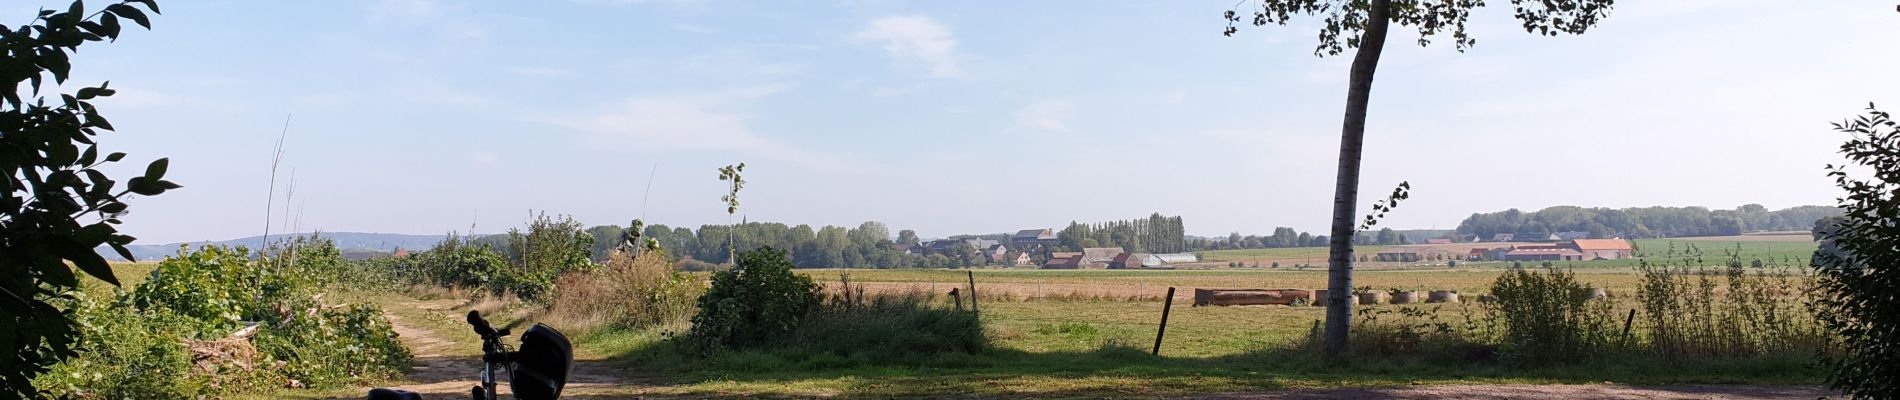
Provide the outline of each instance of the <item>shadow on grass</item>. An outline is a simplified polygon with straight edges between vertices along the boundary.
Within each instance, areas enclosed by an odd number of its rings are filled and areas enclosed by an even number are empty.
[[[611,360],[661,386],[654,395],[695,396],[885,397],[902,396],[951,397],[1140,397],[1271,393],[1286,389],[1326,389],[1288,393],[1298,398],[1315,393],[1348,397],[1390,397],[1412,385],[1524,383],[1543,384],[1603,384],[1651,386],[1668,385],[1671,393],[1695,394],[1698,390],[1716,394],[1742,389],[1736,398],[1756,397],[1747,393],[1769,393],[1767,398],[1812,397],[1813,387],[1739,389],[1728,385],[1813,385],[1821,376],[1807,359],[1774,358],[1685,361],[1638,357],[1604,358],[1560,365],[1518,365],[1489,361],[1439,361],[1413,357],[1388,357],[1331,362],[1302,349],[1272,349],[1214,358],[1157,357],[1132,347],[1112,346],[1085,352],[1028,352],[1010,349],[991,349],[975,354],[953,353],[922,356],[846,355],[789,349],[729,351],[710,355],[692,355],[664,339],[608,354]],[[1694,384],[1725,385],[1699,389]]]

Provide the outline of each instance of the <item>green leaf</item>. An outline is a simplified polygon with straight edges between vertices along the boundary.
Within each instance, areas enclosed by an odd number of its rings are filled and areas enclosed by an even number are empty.
[[[99,279],[116,286],[120,285],[113,273],[108,262],[101,256],[94,251],[88,250],[74,255],[75,256],[71,261],[83,271]]]
[[[133,193],[146,196],[151,196],[161,194],[164,190],[155,185],[153,180],[146,177],[133,177],[127,183],[127,189]]]
[[[125,18],[130,19],[141,26],[149,30],[151,27],[148,17],[141,11],[134,7],[122,3],[109,6],[105,9],[112,13]]]
[[[118,202],[114,202],[105,205],[100,208],[100,211],[110,214],[115,214],[123,212],[128,208],[127,204]]]
[[[56,258],[50,263],[45,263],[40,266],[42,272],[41,276],[46,282],[55,286],[72,287],[78,284],[77,276],[67,267]]]
[[[149,164],[145,172],[144,177],[153,181],[159,180],[166,172],[169,163],[168,158],[160,158]]]
[[[127,0],[127,2],[135,2],[144,4],[155,14],[162,14],[155,0]]]
[[[129,261],[137,261],[133,255],[122,243],[116,242],[112,242],[108,245],[113,248],[117,254],[118,254],[123,258]]]
[[[117,17],[109,12],[101,15],[99,22],[103,27],[105,32],[99,34],[103,36],[116,40],[122,29]]]
[[[98,154],[96,146],[89,146],[84,150],[77,163],[80,165],[91,165],[96,161]]]
[[[44,68],[53,75],[57,83],[62,83],[68,78],[70,71],[70,62],[65,52],[57,48],[42,48],[37,54],[36,60],[38,65]]]
[[[107,155],[105,161],[108,162],[116,162],[121,160],[127,155],[122,152],[115,152]]]

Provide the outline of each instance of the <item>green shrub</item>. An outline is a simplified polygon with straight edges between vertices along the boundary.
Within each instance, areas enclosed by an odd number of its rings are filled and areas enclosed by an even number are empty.
[[[592,235],[585,231],[583,225],[570,217],[550,218],[544,213],[537,213],[531,221],[527,230],[513,229],[508,233],[507,241],[513,264],[493,276],[491,286],[497,294],[504,292],[511,293],[522,299],[532,301],[545,301],[554,288],[555,280],[565,272],[591,269],[594,265],[590,258],[593,241]]]
[[[167,312],[185,317],[191,325],[184,327],[186,336],[201,339],[208,339],[226,335],[240,326],[242,321],[260,319],[262,315],[274,311],[266,309],[262,302],[265,296],[264,274],[254,266],[247,249],[218,246],[206,246],[191,252],[187,246],[181,245],[179,253],[160,262],[147,281],[137,286],[130,295],[131,305],[139,311],[148,313]],[[271,284],[272,290],[280,292],[291,288],[281,284]]]
[[[699,299],[698,312],[692,319],[693,326],[686,339],[692,346],[701,350],[712,350],[724,348],[743,348],[759,345],[792,332],[821,303],[820,287],[808,277],[794,273],[792,264],[785,252],[768,247],[741,252],[734,269],[714,273],[711,288]]]
[[[1615,334],[1608,302],[1591,300],[1588,286],[1576,280],[1574,273],[1552,268],[1539,272],[1514,267],[1498,277],[1491,287],[1491,293],[1496,299],[1485,304],[1492,318],[1500,322],[1504,355],[1516,361],[1527,362],[1567,361],[1589,356],[1607,344]]]
[[[509,265],[506,256],[485,244],[480,244],[453,234],[429,250],[409,257],[405,266],[412,283],[451,287],[482,287],[498,293],[507,291],[495,280]]]
[[[311,387],[332,387],[365,379],[392,376],[408,367],[411,355],[398,339],[392,327],[375,306],[353,305],[336,308],[319,307],[310,302],[292,308],[306,311],[293,313],[290,317],[272,323],[253,340],[266,365],[273,365],[277,373]]]
[[[205,386],[206,377],[192,374],[192,356],[180,339],[180,332],[168,324],[180,320],[174,316],[135,313],[126,308],[81,298],[72,313],[81,327],[82,336],[78,355],[58,363],[48,372],[37,377],[33,383],[47,398],[102,399],[136,399],[189,398],[212,389]]]
[[[79,357],[57,366],[63,372],[47,382],[66,396],[85,398],[188,398],[203,395],[281,387],[291,382],[310,387],[333,387],[397,373],[407,366],[410,356],[381,312],[374,306],[320,303],[321,287],[341,282],[346,267],[330,241],[314,238],[289,241],[262,259],[251,259],[245,249],[209,245],[196,251],[185,250],[161,262],[147,281],[109,305],[85,303],[77,311],[86,316],[87,342]],[[253,348],[195,367],[189,346]],[[247,324],[258,324],[256,334],[248,339],[228,336]],[[205,368],[227,364],[251,365],[254,369]]]
[[[1900,297],[1894,293],[1900,282],[1900,226],[1900,153],[1894,150],[1900,139],[1900,123],[1870,103],[1865,115],[1833,124],[1833,129],[1851,136],[1839,149],[1854,166],[1830,166],[1829,175],[1846,194],[1838,198],[1839,206],[1846,211],[1842,217],[1816,223],[1816,237],[1823,245],[1815,252],[1812,266],[1819,275],[1817,305],[1821,321],[1841,338],[1843,352],[1826,357],[1825,362],[1833,370],[1828,379],[1831,386],[1861,398],[1900,398],[1900,393],[1900,324]],[[1851,167],[1857,176],[1847,174]]]

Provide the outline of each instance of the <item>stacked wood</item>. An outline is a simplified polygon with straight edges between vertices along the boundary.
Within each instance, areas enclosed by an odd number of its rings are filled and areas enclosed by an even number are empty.
[[[1195,288],[1194,305],[1199,306],[1265,305],[1291,305],[1304,302],[1309,304],[1314,299],[1312,291],[1301,289],[1211,289]]]
[[[1455,291],[1440,290],[1438,291],[1431,291],[1428,296],[1426,302],[1429,303],[1455,303],[1459,302],[1459,293]]]
[[[1391,304],[1410,304],[1421,303],[1425,297],[1423,293],[1418,291],[1401,291],[1393,295],[1391,299]]]

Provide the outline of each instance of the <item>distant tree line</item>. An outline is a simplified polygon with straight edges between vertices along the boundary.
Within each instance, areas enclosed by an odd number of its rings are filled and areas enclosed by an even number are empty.
[[[745,222],[735,225],[703,225],[697,229],[656,224],[645,227],[641,237],[654,239],[667,255],[678,258],[689,267],[700,269],[727,263],[730,254],[766,246],[787,251],[795,266],[806,268],[819,267],[854,268],[955,268],[987,265],[987,259],[967,243],[934,253],[916,254],[905,251],[899,244],[919,246],[914,231],[903,230],[894,241],[890,230],[883,222],[869,221],[852,228],[833,226],[788,225],[774,222]],[[594,258],[603,259],[613,247],[603,242],[619,243],[613,239],[623,236],[626,228],[618,225],[604,225],[588,228],[586,232],[595,237]],[[728,249],[728,233],[733,247]]]
[[[1156,213],[1145,219],[1125,220],[1086,224],[1073,222],[1057,233],[1058,239],[1057,247],[1065,251],[1079,251],[1084,248],[1099,247],[1119,247],[1130,252],[1161,253],[1172,253],[1188,251],[1192,249],[1187,242],[1182,218],[1178,216],[1169,217]]]
[[[1825,206],[1803,206],[1771,211],[1758,204],[1747,204],[1732,210],[1713,210],[1703,207],[1653,207],[1616,209],[1557,206],[1529,213],[1513,209],[1498,212],[1474,214],[1463,221],[1455,231],[1462,235],[1474,235],[1486,240],[1497,234],[1512,234],[1522,237],[1545,237],[1555,232],[1576,231],[1588,232],[1592,238],[1626,237],[1635,238],[1736,235],[1756,231],[1803,231],[1811,229],[1817,220],[1842,214],[1840,208]]]

